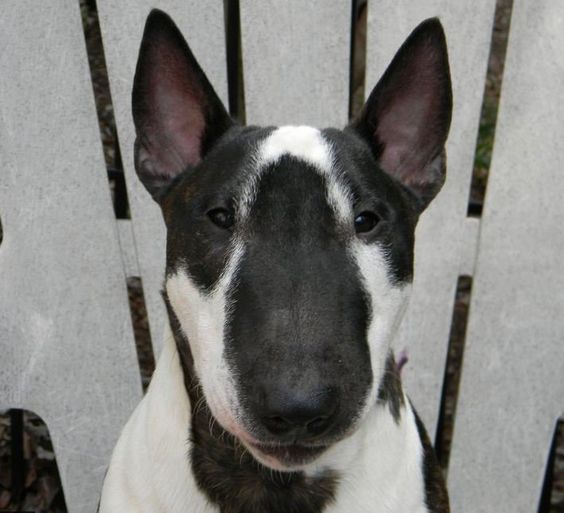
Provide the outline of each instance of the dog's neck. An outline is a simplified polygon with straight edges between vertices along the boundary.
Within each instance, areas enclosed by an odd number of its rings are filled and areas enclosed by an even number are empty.
[[[194,371],[193,362],[188,343],[172,310],[169,305],[169,318],[182,369],[185,388],[190,400],[191,417],[190,434],[191,447],[190,456],[192,471],[200,489],[212,503],[216,504],[221,513],[251,513],[299,511],[303,513],[317,513],[328,510],[329,505],[335,502],[340,479],[349,477],[342,475],[346,469],[360,454],[347,450],[348,458],[337,448],[336,455],[323,457],[306,472],[275,472],[256,461],[236,438],[222,429],[211,414]],[[400,425],[402,415],[406,414],[404,397],[398,371],[393,357],[390,352],[378,398],[378,410],[394,420],[390,423]]]

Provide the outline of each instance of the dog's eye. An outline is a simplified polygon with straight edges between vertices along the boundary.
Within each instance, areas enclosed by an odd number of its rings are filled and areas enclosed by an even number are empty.
[[[373,212],[368,211],[364,211],[359,214],[355,217],[354,224],[356,233],[366,233],[370,231],[376,227],[380,221],[380,217]]]
[[[229,229],[233,226],[234,222],[234,217],[233,213],[225,209],[221,208],[217,208],[209,211],[207,214],[209,218],[214,224],[220,228],[225,229]]]

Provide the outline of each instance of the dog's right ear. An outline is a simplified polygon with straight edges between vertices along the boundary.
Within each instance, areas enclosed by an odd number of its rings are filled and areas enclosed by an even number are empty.
[[[135,144],[135,167],[138,175],[145,187],[157,201],[172,180],[185,169],[196,166],[221,135],[234,124],[193,55],[179,30],[168,15],[158,10],[153,10],[148,16],[141,44],[133,86],[132,101],[133,117],[137,136]]]

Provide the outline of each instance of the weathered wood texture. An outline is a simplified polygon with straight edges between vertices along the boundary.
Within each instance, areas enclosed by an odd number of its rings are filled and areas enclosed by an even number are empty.
[[[288,1],[264,0],[259,2],[251,0],[241,0],[240,5],[247,123],[268,125],[305,124],[316,126],[344,126],[348,115],[351,2],[339,0]]]
[[[111,450],[123,425],[142,394],[116,229],[100,140],[78,3],[74,1],[11,0],[3,2],[0,20],[0,206],[4,235],[0,250],[0,409],[12,407],[30,409],[45,420],[52,438],[69,511],[94,513]]]
[[[514,3],[494,150],[480,237],[480,248],[474,281],[461,387],[449,476],[454,512],[477,513],[496,511],[502,513],[530,513],[537,510],[546,463],[555,422],[564,411],[564,274],[563,270],[564,234],[561,223],[564,216],[564,105],[560,99],[564,90],[564,4],[558,0],[542,2],[524,0]]]
[[[468,253],[474,249],[463,235],[472,231],[466,229],[466,215],[468,199],[493,20],[495,0],[479,0],[475,2],[454,2],[447,0],[426,0],[415,2],[408,0],[370,1],[368,5],[367,83],[366,90],[367,94],[385,69],[392,57],[412,29],[425,18],[439,15],[447,34],[454,98],[453,118],[447,146],[447,180],[441,192],[422,217],[417,230],[416,265],[413,296],[396,341],[397,349],[407,348],[409,361],[403,373],[406,388],[432,436],[435,431],[439,410],[456,285],[458,276],[469,268]]]
[[[214,0],[203,3],[196,0],[164,0],[160,1],[140,0],[97,0],[98,9],[122,158],[126,176],[128,196],[132,220],[133,238],[137,254],[138,267],[143,284],[151,334],[155,355],[159,355],[164,330],[165,312],[160,293],[164,279],[165,259],[165,231],[160,211],[137,178],[133,167],[133,147],[135,135],[131,111],[131,91],[140,42],[146,18],[151,8],[159,8],[167,12],[178,25],[223,101],[227,103],[227,93],[223,1]]]

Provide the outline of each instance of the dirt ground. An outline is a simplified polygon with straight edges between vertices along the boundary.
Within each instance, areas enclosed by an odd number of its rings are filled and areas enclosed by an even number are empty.
[[[22,437],[24,461],[21,494],[11,486],[14,468],[11,463],[12,451],[10,412],[0,412],[0,511],[32,511],[50,513],[66,513],[65,505],[53,450],[46,427],[38,417],[28,412],[23,413],[23,433]],[[474,175],[471,190],[470,201],[478,210],[483,201],[494,138],[497,109],[503,73],[503,64],[511,11],[512,0],[498,0],[480,129],[476,152]],[[107,167],[119,170],[120,164],[116,151],[116,132],[96,13],[93,0],[80,0],[101,133]],[[447,386],[443,407],[443,417],[441,433],[436,443],[441,462],[447,467],[455,413],[459,379],[464,347],[465,324],[471,292],[471,279],[465,278],[460,280],[456,300],[446,377]],[[141,284],[139,279],[129,279],[128,284],[130,303],[144,387],[149,382],[154,364]],[[554,454],[554,484],[549,492],[549,505],[539,513],[564,513],[564,423],[560,422],[557,430]],[[364,75],[362,67],[364,57],[362,52],[356,55],[356,82],[361,83]],[[354,91],[352,110],[356,110],[364,91]],[[357,36],[360,46],[365,35],[361,14]],[[114,188],[119,177],[114,174],[110,179],[110,185]]]

